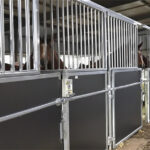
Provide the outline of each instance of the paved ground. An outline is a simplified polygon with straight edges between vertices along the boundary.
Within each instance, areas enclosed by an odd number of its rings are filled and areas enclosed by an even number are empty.
[[[116,150],[150,150],[150,124],[148,125],[149,124],[145,124],[143,128],[139,132],[124,143],[121,143]]]

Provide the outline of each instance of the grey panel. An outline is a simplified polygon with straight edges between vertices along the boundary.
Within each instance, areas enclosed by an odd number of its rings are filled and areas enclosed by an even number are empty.
[[[148,111],[149,115],[149,118],[148,118],[150,121],[150,80],[149,82],[149,92],[148,90],[149,94],[148,92],[149,98],[149,104],[148,102],[149,106],[149,113]],[[150,70],[149,72],[149,81],[150,79]]]
[[[59,140],[59,126],[61,114],[61,108],[54,106],[44,110],[40,111],[20,118],[8,121],[4,123],[0,123],[0,149],[5,150],[49,150],[61,150],[62,146]],[[0,84],[0,91],[1,95],[0,106],[0,116],[6,115],[26,109],[46,103],[56,99],[56,98],[61,96],[61,81],[57,78],[48,78],[46,79],[41,79],[29,81],[23,81],[11,83],[6,83]]]
[[[127,136],[139,127],[141,126],[141,90],[140,85],[136,85],[136,86],[126,88],[118,90],[115,93],[115,112],[116,116],[115,120],[116,126],[116,143],[117,143],[121,140]]]
[[[73,90],[76,95],[80,95],[89,93],[103,90],[105,89],[105,74],[98,74],[94,75],[86,75],[78,76],[78,79],[75,79],[75,77],[69,77],[73,79]]]
[[[0,93],[1,97],[0,104],[0,116],[7,115],[15,112],[33,107],[39,105],[49,102],[61,96],[61,80],[60,80],[57,78],[49,78],[47,79],[41,79],[29,81],[27,81],[4,83],[0,84]]]
[[[63,148],[59,140],[59,125],[61,113],[61,109],[55,106],[54,107],[31,114],[17,119],[5,122],[0,124],[0,149],[3,150],[63,150]]]
[[[127,71],[123,72],[116,72],[115,75],[115,87],[119,86],[126,85],[138,82],[140,82],[141,76],[141,71],[132,71],[126,72]]]
[[[101,94],[96,96],[90,97],[84,99],[80,99],[70,103],[70,124],[71,150],[102,150],[106,149],[106,120],[105,115],[106,117],[105,106],[105,94]]]

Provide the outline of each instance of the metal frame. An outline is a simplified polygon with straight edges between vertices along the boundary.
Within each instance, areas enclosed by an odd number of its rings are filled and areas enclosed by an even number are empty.
[[[105,50],[105,43],[106,45],[105,36],[106,28],[105,24],[106,20],[106,13],[104,8],[92,2],[88,1],[76,0],[71,1],[66,0],[62,0],[62,2],[54,4],[54,0],[51,0],[50,6],[51,16],[50,20],[46,17],[46,13],[49,6],[49,3],[44,0],[43,5],[42,12],[45,20],[41,20],[40,24],[44,24],[44,31],[48,31],[49,27],[46,25],[48,21],[50,21],[51,31],[52,35],[51,36],[51,42],[47,42],[48,33],[47,32],[44,34],[44,38],[45,50],[47,44],[51,44],[52,50],[53,52],[52,59],[54,62],[54,51],[58,54],[58,68],[54,68],[54,63],[50,70],[59,70],[57,71],[66,70],[98,70],[96,69],[102,70],[107,68],[107,53]],[[57,18],[54,20],[53,14],[55,10],[53,8],[56,4],[56,14]],[[57,41],[54,37],[54,33],[57,28]],[[62,16],[59,15],[59,7],[63,8],[62,9]],[[57,44],[57,49],[54,50],[54,43],[54,39]],[[63,62],[64,66],[62,69],[60,62],[61,58]],[[87,44],[89,51],[86,50]],[[71,12],[69,11],[69,7],[71,8]],[[55,25],[55,20],[58,23]],[[44,61],[47,63],[47,60]],[[62,43],[62,47],[60,46]],[[62,58],[59,57],[62,56]],[[41,11],[40,14],[41,16]],[[74,29],[75,26],[75,31]],[[99,39],[99,44],[98,42]],[[99,60],[99,65],[98,63]],[[45,68],[48,69],[50,68]]]
[[[39,0],[34,1],[34,0],[31,1],[32,5],[32,9],[29,0],[25,0],[24,5],[25,3],[25,9],[24,7],[25,13],[24,11],[25,15],[23,15],[23,13],[22,9],[23,9],[21,0],[17,0],[16,7],[18,8],[16,12],[18,16],[17,15],[18,21],[15,20],[15,5],[13,0],[9,0],[8,3],[9,9],[10,9],[9,13],[10,19],[9,18],[10,41],[10,71],[6,70],[5,65],[6,62],[5,57],[6,52],[5,43],[5,25],[4,21],[5,17],[5,4],[4,0],[1,0],[0,3],[1,3],[0,12],[1,12],[0,19],[2,20],[0,24],[0,28],[1,32],[0,37],[0,41],[1,67],[0,71],[2,76],[5,74],[22,74],[28,72],[30,73],[39,72],[40,67],[39,44],[40,40],[39,39]],[[23,70],[23,31],[22,33],[23,28],[22,19],[24,16],[25,24],[25,32],[26,58],[26,69]],[[31,36],[32,34],[33,36],[33,68],[31,69],[30,61],[31,57]],[[30,29],[31,31],[30,25],[31,15],[32,15],[33,32],[31,34]],[[18,59],[19,68],[17,71],[15,68],[15,61],[17,61]],[[16,41],[18,37],[18,52],[15,50],[16,46]],[[15,26],[16,22],[18,25],[18,30],[17,28],[18,35],[16,36],[17,32],[16,34]],[[33,13],[31,14],[30,13],[30,9],[35,10],[31,12]],[[19,58],[16,60],[17,56]]]
[[[134,21],[123,16],[119,17],[115,14],[110,12],[107,13],[108,26],[107,30],[108,38],[108,50],[107,50],[109,55],[108,56],[109,66],[107,66],[111,69],[112,68],[134,68],[138,67],[137,61],[138,59],[137,55],[138,51],[137,39],[136,36],[137,36],[138,24],[134,22]],[[116,26],[116,28],[115,28],[112,26]],[[128,40],[129,38],[129,42]]]
[[[112,107],[112,112],[113,112],[110,118],[112,120],[111,123],[112,121],[112,126],[110,126],[111,128],[110,130],[112,134],[112,138],[113,148],[115,148],[122,142],[123,142],[128,139],[137,132],[143,127],[142,114],[142,106],[143,106],[141,102],[141,126],[136,129],[130,134],[126,137],[125,137],[120,141],[117,143],[116,144],[115,137],[116,137],[115,130],[115,91],[121,89],[131,87],[136,85],[140,85],[142,84],[142,80],[141,82],[138,82],[130,84],[117,87],[115,87],[115,73],[120,72],[128,72],[137,71],[141,71],[141,69],[135,68],[131,69],[129,68],[127,69],[120,69],[122,70],[117,69],[113,69],[111,70],[112,74],[112,98],[111,96],[112,102],[111,100],[110,104]],[[142,94],[142,89],[141,91],[141,96]]]
[[[69,116],[69,102],[88,97],[105,93],[106,111],[106,149],[109,148],[115,147],[121,142],[127,139],[140,129],[142,125],[132,133],[123,139],[118,143],[115,142],[115,103],[115,90],[125,88],[139,84],[142,82],[116,87],[114,87],[115,78],[114,77],[115,72],[130,71],[137,70],[137,56],[136,52],[137,46],[137,30],[139,23],[133,20],[94,3],[90,1],[82,0],[62,0],[62,20],[60,20],[60,1],[58,0],[56,5],[57,13],[57,40],[58,56],[60,57],[61,53],[60,49],[61,47],[60,43],[61,39],[60,28],[60,24],[62,24],[62,36],[63,58],[64,64],[63,72],[56,73],[61,71],[60,64],[60,58],[58,61],[59,65],[58,69],[55,69],[54,54],[54,25],[53,0],[50,1],[50,7],[51,11],[50,18],[51,41],[52,47],[52,69],[57,72],[45,72],[50,74],[40,74],[40,23],[40,17],[39,0],[32,0],[33,8],[32,14],[33,30],[34,64],[34,69],[31,71],[30,64],[30,43],[31,45],[30,36],[30,20],[27,19],[26,24],[26,50],[28,63],[27,64],[27,71],[24,72],[21,65],[20,72],[15,72],[14,63],[14,33],[13,4],[13,0],[10,0],[10,13],[11,11],[10,24],[11,34],[10,38],[12,51],[11,52],[11,58],[12,72],[5,72],[5,62],[4,57],[5,49],[4,33],[4,10],[3,8],[4,0],[0,0],[0,19],[2,20],[0,23],[0,56],[2,63],[0,83],[13,82],[58,77],[62,73],[63,79],[67,79],[71,76],[89,75],[100,74],[105,74],[106,81],[104,90],[71,97],[67,97],[62,91],[62,98],[59,98],[52,102],[26,110],[2,117],[0,117],[0,122],[1,122],[16,118],[56,105],[62,105],[61,136],[64,143],[64,150],[70,150]],[[21,0],[18,0],[18,14],[19,36],[20,66],[22,63],[22,33],[21,10]],[[45,54],[47,51],[47,38],[48,34],[47,17],[47,5],[46,0],[44,0],[43,3],[44,31],[45,31],[44,40],[45,47],[44,48]],[[79,66],[79,57],[84,57],[84,60],[88,55],[88,61],[89,67],[78,69],[75,68],[75,59],[74,61],[75,50],[77,57],[77,66]],[[29,0],[25,0],[26,11],[25,16],[30,18]],[[71,68],[70,62],[71,48],[72,48],[73,62],[73,67]],[[96,67],[94,68],[95,59],[98,57],[100,61],[102,58],[102,62],[99,62],[99,68],[96,60]],[[66,48],[68,53],[68,69],[65,67],[66,63]],[[65,19],[65,2],[67,2],[67,14]],[[47,59],[44,60],[46,71],[47,71]],[[70,44],[70,35],[72,35],[72,47]],[[69,9],[69,4],[71,7],[71,15]],[[65,86],[62,82],[62,90]],[[72,34],[70,32],[69,27],[71,27]],[[88,52],[86,52],[86,47],[88,47]],[[90,66],[90,61],[92,61],[92,66]],[[68,30],[66,35],[65,28]],[[86,38],[86,30],[88,34]],[[125,50],[129,48],[129,52]],[[132,50],[133,53],[128,53]],[[83,10],[83,17],[81,13]],[[69,15],[73,18],[71,20]],[[79,32],[79,26],[80,28],[80,35]],[[128,36],[130,40],[128,42]],[[76,47],[74,46],[76,41]],[[81,50],[79,52],[79,46]]]
[[[149,96],[150,92],[149,94],[150,86],[150,77],[149,79],[150,73],[150,69],[149,68],[144,70],[144,75],[142,81],[143,79],[144,85],[144,92],[143,90],[145,103],[146,117],[146,122],[149,123],[150,123],[150,94]]]
[[[147,67],[149,68],[143,69],[143,73],[142,80],[144,85],[144,89],[142,89],[143,91],[143,99],[144,97],[143,101],[145,101],[146,118],[146,122],[150,123],[150,111],[149,113],[150,109],[149,107],[150,103],[150,98],[149,93],[150,95],[149,90],[150,89],[149,85],[150,87],[149,82],[149,73],[150,71],[149,66],[150,68],[149,64],[150,65],[148,62],[148,66]],[[150,36],[150,27],[145,25],[141,25],[139,28],[139,35],[138,33],[139,39],[139,43],[143,42],[143,49],[146,50],[146,56],[148,56],[149,58],[150,54],[150,46],[149,42]],[[149,62],[149,60],[147,61]]]
[[[105,93],[105,97],[106,117],[105,115],[106,119],[106,150],[108,149],[110,145],[109,144],[108,129],[108,123],[109,125],[108,120],[109,120],[108,117],[108,109],[109,111],[108,104],[108,99],[107,97],[109,89],[107,89],[107,72],[106,70],[100,71],[92,71],[94,72],[88,71],[90,72],[86,71],[81,71],[77,72],[70,70],[63,70],[65,71],[61,74],[63,74],[63,78],[66,79],[70,78],[68,77],[77,76],[84,76],[82,75],[86,76],[85,75],[89,76],[92,75],[105,74],[105,90],[97,91],[90,93],[76,96],[70,97],[65,99],[68,103],[65,103],[67,108],[66,108],[68,112],[68,104],[70,102],[79,100],[79,99],[93,96],[98,95]],[[67,123],[64,130],[66,131],[67,129],[67,131],[69,130],[68,123],[69,119],[66,118],[68,118],[68,114],[65,118],[67,119]],[[65,142],[67,146],[68,149],[70,143],[70,139],[69,138],[66,138],[67,141]],[[70,133],[68,132],[67,137],[69,136],[68,134]]]

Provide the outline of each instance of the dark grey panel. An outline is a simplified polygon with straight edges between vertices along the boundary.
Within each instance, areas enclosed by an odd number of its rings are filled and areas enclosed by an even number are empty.
[[[149,89],[149,109],[150,107],[150,87]],[[149,80],[150,78],[150,70],[149,72]],[[149,88],[150,86],[150,80],[149,82]],[[150,108],[149,110],[149,114],[150,114]],[[149,119],[150,121],[150,118]],[[150,115],[149,115],[149,116],[150,116]]]
[[[128,72],[116,72],[115,75],[115,84],[116,88],[118,86],[126,85],[138,82],[140,82],[141,76],[141,71],[130,71]]]
[[[57,78],[49,78],[47,79],[41,79],[29,81],[25,81],[5,83],[0,84],[0,96],[1,94],[0,103],[0,116],[7,115],[15,112],[33,107],[39,105],[49,102],[61,96],[61,80],[60,80]]]
[[[70,103],[70,124],[71,150],[102,150],[106,149],[106,125],[105,98],[105,94],[101,94],[103,95],[92,96],[94,97],[89,97],[84,99],[80,99]]]
[[[3,150],[63,150],[63,146],[61,144],[59,140],[59,125],[61,113],[61,108],[54,106],[53,107],[34,113],[31,114],[17,119],[5,122],[0,124],[0,149]]]
[[[117,90],[115,93],[115,112],[116,116],[115,120],[116,124],[116,141],[117,143],[121,140],[127,136],[139,127],[141,126],[141,90],[140,85],[135,85],[137,86],[130,87],[123,89]]]
[[[80,95],[89,93],[98,91],[106,89],[105,88],[105,74],[98,74],[94,75],[88,75],[78,76],[78,79],[75,79],[75,77],[69,77],[73,79],[73,90],[76,95]]]

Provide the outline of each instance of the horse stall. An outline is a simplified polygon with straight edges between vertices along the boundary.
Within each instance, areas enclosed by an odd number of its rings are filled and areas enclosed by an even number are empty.
[[[143,59],[144,67],[143,65],[142,77],[143,83],[142,87],[143,91],[143,98],[144,106],[145,106],[144,108],[146,119],[145,119],[149,124],[150,120],[150,103],[149,94],[149,90],[150,82],[149,84],[150,74],[150,69],[149,71],[150,65],[150,42],[149,44],[150,36],[150,28],[148,26],[144,25],[142,25],[139,29],[139,42],[141,45],[140,51],[141,51]]]
[[[45,150],[49,149],[53,150],[70,149],[74,150],[87,149],[95,150],[99,149],[101,150],[108,149],[108,133],[107,82],[107,51],[105,50],[106,42],[106,9],[89,1],[73,0],[75,1],[65,0],[13,0],[0,0],[0,63],[1,69],[0,84],[1,93],[0,108],[0,149],[7,150]]]
[[[45,72],[41,70],[43,64],[40,65],[40,60],[42,63],[42,56],[40,56],[40,51],[42,55],[42,51],[40,50],[39,23],[39,6],[43,7],[38,0],[0,0],[0,69],[0,93],[1,97],[0,102],[0,149],[3,150],[43,150],[50,149],[54,150],[59,149],[63,149],[63,143],[60,137],[60,123],[62,119],[62,109],[60,104],[62,95],[62,89],[61,74],[58,70],[51,72],[50,71]]]
[[[134,134],[141,129],[142,125],[142,114],[141,91],[141,69],[138,68],[138,37],[137,39],[138,31],[138,23],[126,17],[108,10],[108,26],[107,31],[108,29],[107,35],[108,45],[107,47],[109,55],[108,60],[109,71],[108,72],[108,77],[109,99],[109,136],[111,141],[114,148]]]
[[[62,58],[65,65],[64,66],[66,69],[62,73],[62,82],[63,84],[62,89],[63,93],[63,97],[67,97],[66,109],[69,113],[67,121],[68,121],[68,135],[70,132],[70,138],[65,143],[69,145],[71,150],[80,150],[84,149],[95,150],[101,150],[108,149],[108,121],[107,88],[107,53],[105,50],[106,19],[106,13],[104,8],[90,1],[84,1],[76,0],[74,1],[62,1],[63,5],[67,4],[66,5],[66,9],[62,9],[62,16],[65,11],[66,17],[62,21],[62,30],[65,30],[66,26],[66,32],[63,32],[62,39]]]
[[[126,17],[105,8],[90,1],[78,0],[0,0],[0,83],[1,94],[0,107],[0,149],[5,150],[64,150],[81,150],[85,149],[92,150],[105,150],[113,148],[139,130],[142,126],[141,110],[142,106],[141,99],[141,71],[138,67],[138,23]]]

